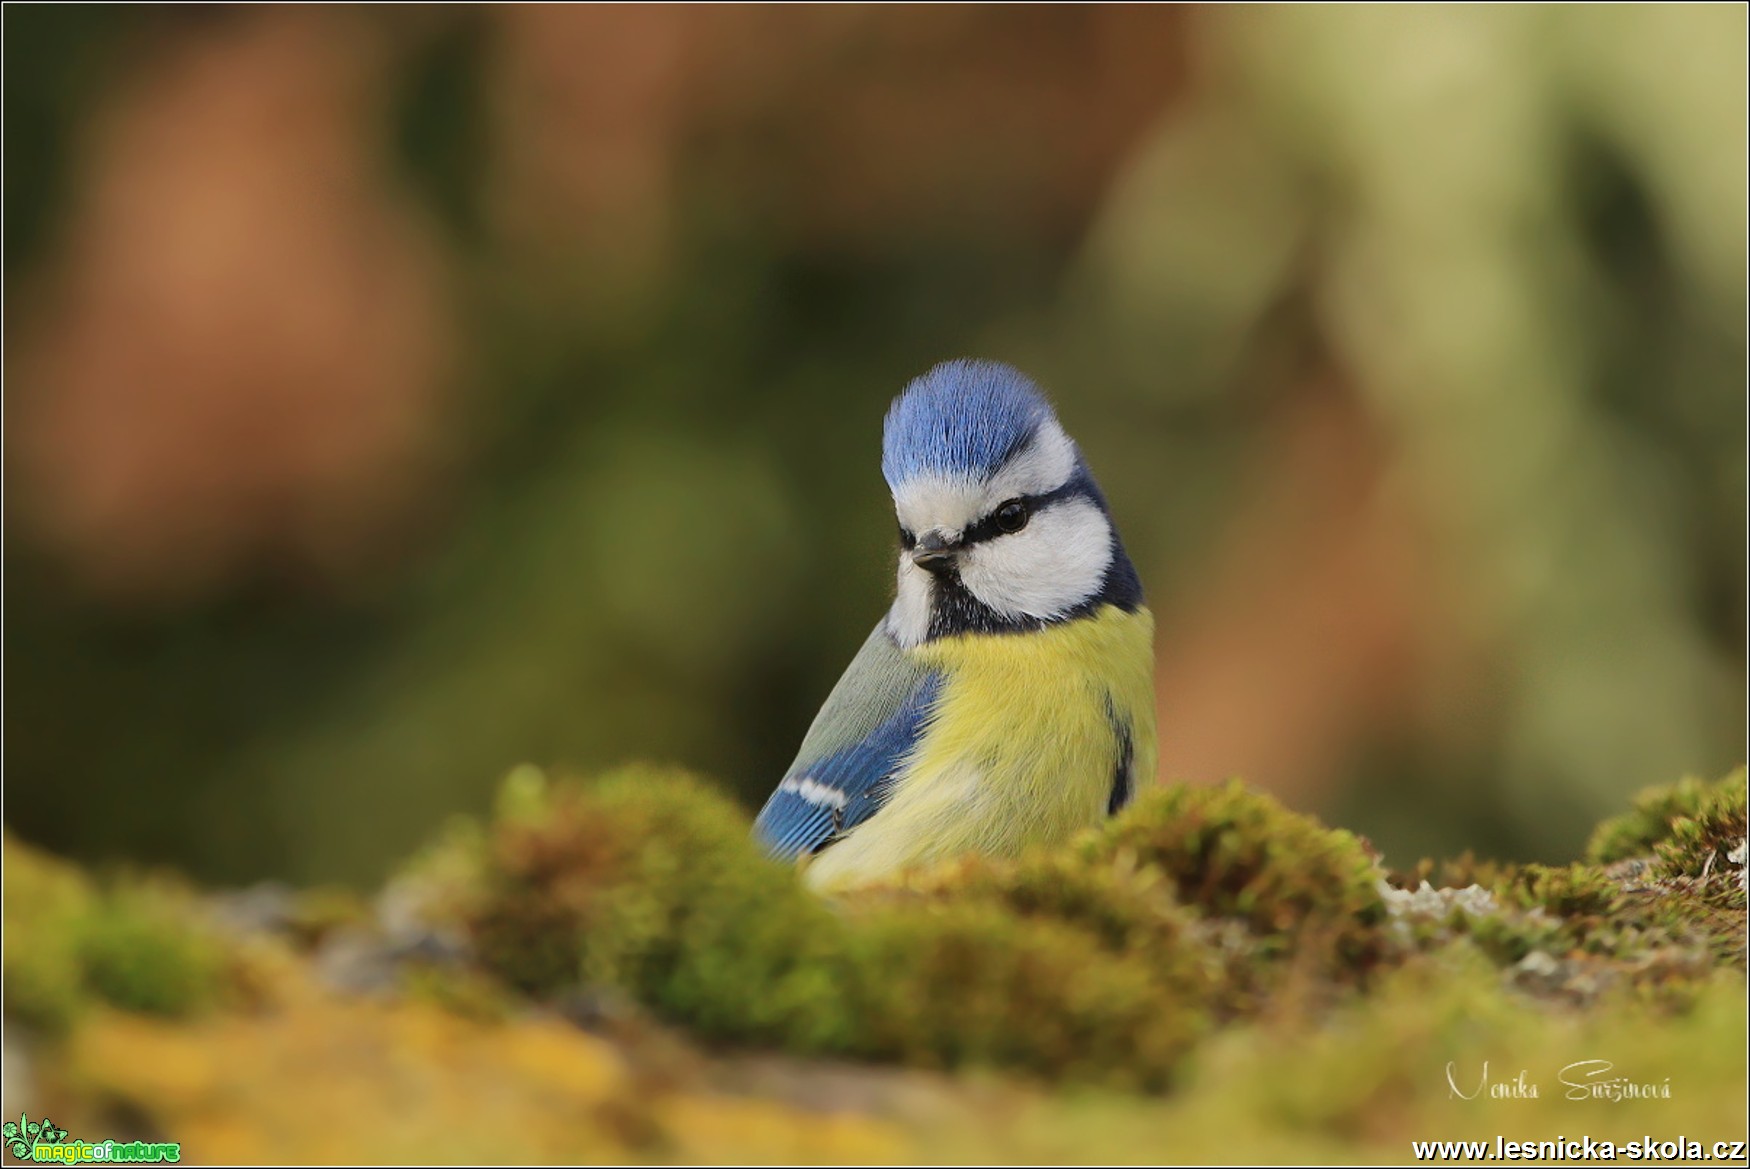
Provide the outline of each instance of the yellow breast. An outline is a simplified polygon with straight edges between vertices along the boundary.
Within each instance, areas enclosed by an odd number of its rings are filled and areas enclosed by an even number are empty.
[[[817,889],[830,890],[885,877],[902,868],[968,852],[1010,857],[1031,846],[1056,844],[1105,817],[1123,747],[1119,727],[1128,727],[1136,785],[1152,782],[1155,765],[1155,725],[1152,674],[1152,617],[1146,608],[1131,612],[1108,606],[1091,615],[1032,633],[954,636],[927,643],[913,651],[924,664],[943,673],[944,681],[932,719],[902,767],[893,795],[873,818],[809,862],[806,880]]]

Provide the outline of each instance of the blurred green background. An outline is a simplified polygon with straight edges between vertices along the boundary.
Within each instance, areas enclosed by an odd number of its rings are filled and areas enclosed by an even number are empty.
[[[1010,359],[1048,386],[1106,488],[1158,614],[1163,776],[1203,782],[1235,773],[1373,839],[1394,862],[1461,850],[1558,860],[1642,784],[1721,771],[1745,756],[1746,15],[1744,7],[1296,8],[1051,7],[128,9],[5,7],[5,820],[24,836],[81,857],[172,861],[207,879],[371,880],[521,760],[587,769],[638,756],[679,761],[718,777],[756,807],[888,596],[892,527],[877,461],[881,412],[906,379],[952,355]]]

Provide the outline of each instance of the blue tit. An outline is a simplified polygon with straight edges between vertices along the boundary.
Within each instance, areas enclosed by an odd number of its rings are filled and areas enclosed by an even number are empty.
[[[891,405],[885,420],[882,466],[898,518],[897,595],[817,714],[794,761],[757,818],[754,834],[775,857],[804,861],[806,882],[824,893],[884,878],[905,868],[967,853],[1009,858],[1034,845],[1053,845],[1117,812],[1155,772],[1152,619],[1102,493],[1047,401],[1029,379],[1007,364],[962,360],[942,363],[910,383]]]

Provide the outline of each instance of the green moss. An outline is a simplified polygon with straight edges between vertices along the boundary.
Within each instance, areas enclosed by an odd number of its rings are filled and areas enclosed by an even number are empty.
[[[1407,871],[1393,871],[1388,879],[1399,889],[1414,890],[1424,881],[1436,889],[1443,888],[1461,889],[1476,885],[1491,889],[1512,879],[1519,866],[1509,863],[1480,859],[1469,849],[1455,858],[1439,860],[1423,858]]]
[[[1596,863],[1607,863],[1651,855],[1659,844],[1671,840],[1680,821],[1702,822],[1719,827],[1736,819],[1738,840],[1743,840],[1746,793],[1746,768],[1740,767],[1712,785],[1689,777],[1674,784],[1646,789],[1636,797],[1631,811],[1601,823],[1593,833],[1587,847],[1587,858]]]
[[[1041,853],[1010,863],[968,858],[847,897],[844,907],[867,959],[861,970],[872,1041],[865,1054],[902,1057],[921,1063],[993,1063],[1062,1078],[1162,1088],[1196,1038],[1208,1029],[1225,984],[1221,956],[1202,936],[1196,917],[1177,902],[1172,885],[1157,868],[1111,863],[1096,864],[1076,855]]]
[[[1747,821],[1746,772],[1742,767],[1716,784],[1695,805],[1671,820],[1668,835],[1653,846],[1660,873],[1669,877],[1689,877],[1699,879],[1717,874],[1724,879],[1736,866],[1729,859],[1730,853],[1744,845],[1750,825]],[[1723,881],[1727,885],[1741,882]]]
[[[923,877],[915,885],[872,890],[831,907],[802,887],[793,868],[767,861],[749,840],[746,818],[709,786],[681,775],[634,768],[590,785],[533,785],[523,772],[488,837],[482,895],[466,917],[484,962],[516,987],[548,998],[585,988],[613,987],[704,1039],[778,1046],[793,1052],[869,1056],[926,1066],[994,1065],[1038,1074],[1159,1085],[1205,1024],[1212,966],[1160,875],[1063,857],[1014,866],[968,864]]]
[[[1588,849],[1591,862],[1566,866],[1489,864],[1467,856],[1439,865],[1426,861],[1393,881],[1404,889],[1431,877],[1450,887],[1479,883],[1495,896],[1499,912],[1456,915],[1414,934],[1424,950],[1449,935],[1470,937],[1480,951],[1506,966],[1541,951],[1540,968],[1548,973],[1531,989],[1589,999],[1607,987],[1619,986],[1678,1008],[1720,967],[1745,968],[1745,900],[1741,867],[1729,859],[1745,835],[1745,772],[1740,769],[1711,786],[1691,780],[1641,793],[1632,812],[1601,824]]]
[[[664,1022],[699,1043],[951,1069],[986,1067],[1043,1079],[1156,1091],[1179,1083],[1209,1035],[1250,1018],[1292,1028],[1350,1011],[1408,968],[1459,984],[1509,985],[1532,997],[1587,1005],[1614,993],[1673,1014],[1688,1010],[1719,971],[1744,965],[1742,886],[1721,853],[1742,830],[1743,790],[1719,784],[1667,823],[1651,859],[1624,864],[1492,865],[1468,857],[1394,878],[1482,885],[1489,895],[1385,897],[1380,869],[1362,842],[1239,786],[1159,789],[1068,847],[1001,862],[967,857],[824,901],[752,844],[746,815],[711,785],[680,773],[636,766],[587,784],[552,782],[532,767],[511,773],[488,823],[459,822],[409,864],[380,899],[383,913],[467,938],[477,964],[410,967],[401,990],[474,1021],[513,1018],[527,997],[567,1007],[622,1003],[614,1017]],[[7,1015],[64,1029],[88,1000],[156,1014],[188,1014],[229,996],[236,958],[185,891],[156,880],[97,888],[78,872],[7,841]],[[310,943],[365,913],[356,898],[306,893],[294,935]]]
[[[1446,922],[1453,937],[1468,937],[1481,953],[1497,964],[1508,966],[1518,963],[1534,951],[1548,952],[1552,950],[1564,952],[1568,947],[1563,937],[1561,923],[1554,919],[1517,913],[1498,913],[1483,915],[1456,914]]]
[[[988,901],[880,910],[861,920],[853,940],[853,999],[860,1024],[854,1054],[945,1068],[966,1065],[1000,1067],[1058,1080],[1162,1088],[1205,1026],[1207,1014],[1197,995],[1174,995],[1148,963],[1099,948],[1085,931],[1063,921],[1017,916]]]
[[[1242,920],[1258,940],[1263,957],[1288,957],[1361,978],[1381,959],[1387,941],[1380,927],[1387,915],[1379,887],[1383,874],[1358,837],[1345,831],[1328,829],[1310,817],[1291,812],[1276,801],[1233,781],[1218,787],[1177,786],[1152,789],[1082,845],[1080,854],[1088,864],[1118,863],[1157,868],[1175,884],[1180,901],[1204,914]]]
[[[1389,949],[1377,867],[1359,841],[1240,787],[1158,790],[1073,848],[1005,864],[968,859],[850,894],[830,906],[803,889],[793,869],[764,860],[749,840],[747,819],[709,786],[677,774],[633,768],[588,786],[550,783],[524,768],[511,776],[481,849],[480,894],[464,916],[485,964],[516,987],[540,997],[611,987],[707,1040],[778,1046],[797,1053],[859,1055],[940,1068],[982,1063],[1044,1075],[1159,1087],[1212,1020],[1255,1009],[1291,972],[1362,981]]]
[[[1594,918],[1610,913],[1618,904],[1622,890],[1618,883],[1597,866],[1578,864],[1563,867],[1530,864],[1509,869],[1494,885],[1494,892],[1504,903],[1528,910],[1537,909],[1556,916],[1573,919]]]
[[[55,1033],[66,1030],[86,1003],[96,1000],[127,1010],[171,1016],[187,1014],[212,1004],[225,990],[232,959],[224,942],[208,925],[188,892],[161,880],[129,880],[102,891],[77,870],[7,836],[5,843],[5,1014]]]
[[[1019,918],[1060,922],[1086,932],[1089,942],[1110,953],[1147,954],[1151,959],[1195,948],[1197,918],[1178,901],[1175,884],[1156,867],[1106,860],[1093,861],[1073,853],[1038,852],[1011,863],[970,857],[905,875],[894,883],[866,888],[846,899],[847,908],[854,913],[875,906],[939,905],[945,903],[984,903]]]
[[[74,932],[70,925],[86,914],[95,894],[80,871],[20,842],[8,833],[4,838],[4,1008],[6,1016],[52,1032],[65,1031],[85,1000]]]
[[[77,926],[77,953],[86,983],[96,996],[122,1009],[172,1016],[183,1015],[213,1004],[222,989],[228,956],[218,936],[196,919],[195,911],[185,893],[152,883],[117,888],[97,902]]]
[[[1629,887],[1599,866],[1459,866],[1467,876],[1492,876],[1495,912],[1454,911],[1420,932],[1388,929],[1379,868],[1360,841],[1240,787],[1160,789],[1070,848],[1004,864],[969,858],[846,895],[830,906],[803,890],[792,869],[765,861],[748,840],[746,818],[708,786],[678,774],[632,769],[588,787],[551,783],[525,770],[508,783],[491,830],[468,847],[481,876],[467,922],[486,965],[519,989],[546,998],[610,987],[703,1039],[940,1067],[985,1064],[1044,1076],[1161,1088],[1211,1025],[1296,999],[1311,1009],[1352,992],[1411,954],[1465,942],[1503,968],[1541,952],[1571,964],[1576,986],[1661,985],[1708,970],[1720,954],[1688,901]],[[1573,997],[1569,985],[1551,978],[1549,990]]]
[[[533,785],[527,771],[519,774],[486,843],[483,893],[466,918],[485,963],[520,989],[542,996],[585,985],[618,989],[711,1037],[824,1045],[845,1026],[832,1018],[839,995],[828,957],[841,927],[828,908],[801,888],[790,870],[762,858],[750,841],[744,815],[714,788],[681,774],[634,767],[590,785]]]
[[[1566,999],[1590,999],[1606,989],[1620,987],[1651,992],[1670,1007],[1681,1007],[1689,991],[1722,967],[1744,966],[1742,897],[1735,912],[1721,911],[1688,882],[1625,878],[1605,866],[1579,864],[1563,867],[1528,865],[1513,868],[1492,887],[1499,910],[1484,914],[1454,914],[1441,924],[1446,933],[1470,938],[1482,953],[1508,967],[1539,951],[1545,975],[1527,982],[1525,989]]]
[[[291,1047],[367,1019],[396,1020],[381,1042],[411,1045],[420,1074],[454,1060],[461,1035],[540,1067],[518,1099],[550,1095],[565,1118],[581,1116],[576,1093],[625,1080],[636,1100],[707,1074],[752,1095],[775,1064],[809,1092],[838,1076],[864,1087],[921,1082],[962,1109],[920,1147],[933,1159],[979,1159],[1000,1133],[1022,1157],[1113,1159],[1157,1154],[1163,1130],[1181,1157],[1220,1157],[1238,1134],[1279,1156],[1338,1160],[1358,1145],[1383,1149],[1462,1120],[1495,1132],[1500,1111],[1453,1104],[1448,1065],[1467,1088],[1529,1072],[1550,1101],[1522,1101],[1555,1126],[1572,1111],[1555,1078],[1572,1059],[1602,1052],[1640,1079],[1675,1076],[1671,1108],[1716,1114],[1734,1066],[1722,1055],[1703,1082],[1691,1074],[1692,1047],[1742,1026],[1744,905],[1730,846],[1743,812],[1729,790],[1690,802],[1643,858],[1615,864],[1496,865],[1466,857],[1394,878],[1414,896],[1383,895],[1379,871],[1362,842],[1238,787],[1152,791],[1123,815],[1063,848],[1001,863],[968,857],[823,902],[749,841],[747,817],[710,785],[673,772],[633,767],[588,785],[554,783],[527,767],[510,776],[487,823],[458,822],[409,865],[376,903],[378,922],[351,896],[301,893],[290,932],[306,951],[335,929],[411,921],[470,942],[476,962],[406,962],[389,1017],[332,994],[287,1001]],[[191,1123],[161,1085],[215,1083],[250,1059],[270,1092],[214,1122],[269,1115],[280,1088],[254,1039],[208,1050],[213,1029],[249,1035],[282,1012],[224,1014],[198,1031],[81,1007],[102,1000],[143,1012],[185,1015],[234,1000],[243,945],[207,932],[198,899],[163,881],[102,885],[8,840],[6,898],[6,1014],[61,1032],[98,1067],[124,1070],[144,1035],[164,1045],[138,1099],[166,1130]],[[603,1106],[642,1151],[701,1116],[695,1101],[674,1114]],[[506,1039],[530,1024],[530,997],[576,1014],[595,1008],[599,1036],[583,1037],[539,1015],[519,1047]],[[1033,1093],[1057,1118],[1046,1144],[991,1093]],[[886,1069],[818,1065],[821,1056],[958,1072],[916,1082]],[[1125,1090],[1043,1096],[1012,1078]],[[463,1076],[468,1098],[492,1098],[503,1084]],[[1418,888],[1430,876],[1468,892],[1437,897]],[[951,1147],[954,1132],[980,1134],[963,1158]],[[1009,1078],[963,1082],[967,1069],[994,1069]],[[859,1144],[850,1160],[892,1155]]]
[[[1624,870],[1625,897],[1610,911],[1608,928],[1617,934],[1640,928],[1646,937],[1625,939],[1645,950],[1652,943],[1703,949],[1713,962],[1744,968],[1746,961],[1745,921],[1746,899],[1742,865],[1730,858],[1746,838],[1746,771],[1741,767],[1714,784],[1702,784],[1692,779],[1642,793],[1630,814],[1601,824],[1589,847],[1589,854],[1601,861],[1651,857],[1650,862]]]

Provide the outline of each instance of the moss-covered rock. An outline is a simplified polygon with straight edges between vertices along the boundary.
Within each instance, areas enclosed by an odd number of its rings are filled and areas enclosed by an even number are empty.
[[[1491,912],[1449,914],[1419,936],[1424,948],[1463,935],[1498,964],[1514,968],[1514,984],[1531,993],[1582,1002],[1624,988],[1676,1006],[1687,1002],[1718,968],[1746,969],[1746,902],[1743,864],[1731,858],[1744,844],[1746,793],[1743,768],[1710,785],[1691,780],[1641,793],[1632,812],[1601,824],[1588,849],[1589,861],[1565,866],[1492,864],[1468,858],[1440,865],[1425,861],[1393,883],[1408,889],[1412,879],[1436,876],[1452,887],[1465,883],[1491,897]]]
[[[57,1032],[68,1027],[86,998],[75,924],[85,919],[95,898],[89,882],[77,869],[24,844],[9,833],[4,837],[5,869],[3,891],[4,971],[4,1008],[6,1017]]]
[[[372,901],[324,890],[203,897],[165,878],[97,879],[6,839],[5,1013],[32,1046],[33,1095],[76,1135],[128,1136],[127,1126],[184,1139],[202,1160],[349,1159],[364,1149],[399,1159],[918,1160],[1402,1159],[1406,1139],[1492,1135],[1504,1115],[1462,1094],[1531,1074],[1545,1097],[1511,1106],[1525,1137],[1568,1125],[1564,1064],[1606,1056],[1638,1081],[1672,1084],[1657,1113],[1621,1110],[1587,1120],[1593,1134],[1741,1113],[1742,1055],[1710,1040],[1744,1027],[1743,778],[1644,798],[1637,824],[1611,836],[1636,857],[1563,866],[1427,861],[1387,881],[1364,843],[1238,786],[1149,791],[1127,812],[1065,847],[1003,862],[966,857],[823,901],[751,843],[747,816],[708,783],[674,771],[632,767],[587,783],[555,781],[528,767],[508,779],[490,819],[455,824]]]
[[[1384,915],[1375,883],[1381,874],[1360,841],[1350,833],[1326,828],[1310,817],[1290,812],[1274,799],[1252,791],[1236,780],[1217,787],[1174,786],[1151,789],[1080,847],[1082,856],[1095,862],[1128,854],[1138,864],[1158,866],[1180,888],[1183,899],[1214,913],[1240,917],[1262,932],[1289,931],[1314,918],[1348,914],[1375,923]]]
[[[78,871],[8,836],[6,840],[5,922],[5,1009],[8,1015],[52,1031],[64,1030],[84,1006],[94,1001],[151,1014],[179,1016],[205,1009],[247,981],[234,967],[240,961],[189,890],[161,876],[123,875],[101,887]]]
[[[1601,864],[1653,855],[1663,845],[1673,846],[1661,851],[1661,857],[1681,869],[1688,864],[1705,864],[1704,854],[1723,845],[1729,851],[1745,838],[1746,768],[1740,767],[1715,783],[1707,783],[1689,776],[1674,784],[1643,790],[1635,799],[1631,811],[1603,822],[1594,830],[1587,847],[1587,860]]]
[[[859,1054],[945,1067],[966,1063],[1001,1066],[1055,1078],[1156,1088],[1168,1084],[1179,1061],[1208,1026],[1222,987],[1220,959],[1157,870],[1092,864],[1077,856],[1038,854],[1014,863],[968,859],[912,874],[893,883],[864,890],[843,902],[853,962],[854,1014],[862,1021]]]
[[[708,785],[676,773],[634,768],[587,785],[551,781],[527,768],[509,780],[487,832],[458,834],[445,859],[427,856],[425,870],[446,869],[448,893],[486,968],[520,991],[553,1001],[612,990],[704,1040],[948,1068],[985,1064],[1047,1077],[1162,1088],[1199,1037],[1218,1023],[1279,1006],[1285,993],[1328,1005],[1365,988],[1376,973],[1462,938],[1532,992],[1587,1001],[1617,986],[1684,987],[1719,963],[1742,963],[1741,920],[1680,889],[1633,883],[1595,863],[1564,867],[1462,863],[1442,871],[1487,879],[1487,908],[1444,908],[1412,925],[1388,912],[1384,874],[1363,842],[1238,785],[1151,790],[1120,816],[1068,848],[1002,863],[970,858],[919,871],[824,902],[805,891],[792,869],[765,860],[749,840],[747,819]],[[1693,802],[1713,841],[1733,825],[1730,781],[1723,800]],[[1665,843],[1689,839],[1678,826]]]
[[[188,892],[150,882],[116,888],[94,902],[87,916],[76,924],[77,952],[86,985],[97,998],[124,1009],[168,1016],[182,1016],[213,1005],[224,990],[229,954],[215,930],[197,918]]]
[[[849,1022],[832,1017],[844,1011],[842,923],[785,868],[762,857],[749,840],[746,816],[711,786],[680,773],[633,767],[590,785],[539,782],[523,771],[485,841],[478,889],[462,915],[485,965],[525,992],[548,997],[587,986],[617,989],[709,1038],[830,1048],[845,1043]]]
[[[1204,917],[1242,922],[1249,932],[1248,958],[1254,965],[1292,960],[1297,968],[1360,983],[1383,958],[1390,945],[1381,886],[1385,874],[1359,838],[1346,831],[1329,829],[1311,817],[1292,812],[1273,799],[1233,781],[1217,787],[1167,787],[1145,792],[1131,807],[1078,846],[1084,863],[1132,865],[1157,869],[1172,881],[1180,901]]]
[[[529,994],[554,999],[590,988],[612,987],[703,1039],[776,1046],[793,1052],[877,1057],[925,1066],[994,1065],[1051,1076],[1080,1076],[1159,1085],[1202,1027],[1209,989],[1208,963],[1167,889],[1157,880],[1076,859],[1009,866],[958,866],[829,905],[804,889],[792,868],[768,861],[750,841],[746,818],[707,785],[679,774],[633,768],[592,785],[538,784],[524,772],[484,843],[477,895],[462,911],[484,965]]]

